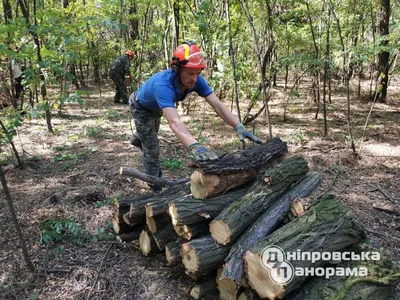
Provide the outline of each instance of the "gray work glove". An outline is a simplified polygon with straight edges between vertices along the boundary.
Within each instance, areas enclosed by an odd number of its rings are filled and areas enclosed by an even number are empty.
[[[235,129],[237,134],[239,137],[240,141],[242,141],[242,142],[247,138],[258,144],[261,144],[262,142],[260,139],[255,136],[250,132],[246,130],[246,129],[242,123],[239,123],[235,125],[234,129]]]
[[[194,160],[197,162],[211,161],[216,160],[219,158],[217,154],[211,150],[208,149],[200,143],[196,142],[188,146],[188,147],[191,151],[193,155]]]

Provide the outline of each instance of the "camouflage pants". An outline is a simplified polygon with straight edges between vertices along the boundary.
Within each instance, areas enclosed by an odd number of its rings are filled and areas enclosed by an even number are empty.
[[[110,72],[110,77],[114,82],[116,86],[116,92],[114,98],[114,102],[117,103],[119,103],[121,99],[123,103],[128,103],[128,97],[127,88],[124,75],[114,72]]]
[[[162,174],[159,160],[160,150],[158,134],[162,112],[154,112],[147,109],[140,105],[137,98],[137,92],[133,92],[129,98],[129,105],[134,121],[136,129],[136,134],[142,143],[143,159],[143,165],[146,173],[160,178]]]

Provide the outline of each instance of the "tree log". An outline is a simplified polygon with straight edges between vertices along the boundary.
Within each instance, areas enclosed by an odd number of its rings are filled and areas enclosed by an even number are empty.
[[[195,299],[208,298],[211,296],[216,295],[218,291],[216,285],[215,280],[211,279],[208,280],[200,283],[193,286],[190,293],[191,297]]]
[[[171,225],[170,227],[172,227],[171,223],[171,220],[168,214],[164,213],[153,217],[146,217],[146,224],[151,233],[155,233],[156,231],[161,229],[167,226]]]
[[[127,206],[125,207],[115,208],[112,214],[113,218],[119,223],[125,223],[125,220],[123,218],[124,214],[129,213],[130,207],[131,206]]]
[[[238,294],[237,300],[261,300],[261,299],[254,290],[250,288],[246,288]],[[319,298],[318,300],[320,300]]]
[[[168,243],[165,247],[166,258],[169,266],[175,265],[176,264],[181,261],[181,256],[180,251],[181,253],[182,240],[177,239],[179,240],[172,242]]]
[[[245,184],[253,180],[258,176],[256,170],[252,170],[240,172],[236,172],[231,174],[218,175],[210,174],[203,174],[201,171],[197,170],[192,173],[191,178],[191,183],[190,187],[193,197],[197,199],[205,199],[232,189]]]
[[[145,256],[151,256],[161,252],[156,243],[151,233],[147,229],[143,229],[140,235],[139,240],[140,248],[142,252]]]
[[[127,243],[139,238],[139,237],[141,233],[142,229],[136,228],[132,230],[134,231],[120,234],[116,236],[116,240],[121,243],[124,242],[126,242]]]
[[[289,252],[293,253],[310,252],[334,252],[341,251],[347,247],[358,243],[365,238],[365,234],[360,227],[352,217],[348,216],[343,206],[330,195],[325,197],[302,216],[287,224],[274,232],[266,238],[261,240],[244,254],[245,267],[245,271],[251,287],[257,291],[258,295],[262,298],[274,299],[277,297],[281,299],[286,295],[298,287],[307,279],[308,273],[303,276],[294,276],[292,280],[284,285],[279,284],[272,280],[270,276],[271,270],[279,274],[289,274],[286,272],[282,272],[276,267],[270,270],[264,266],[261,260],[261,252],[268,246],[275,246],[280,247],[285,254]],[[290,260],[294,273],[297,268],[307,269],[320,267],[328,262],[321,260],[313,261],[311,260]]]
[[[137,224],[141,224],[146,222],[146,203],[152,203],[157,201],[161,202],[165,201],[167,203],[182,194],[189,192],[189,185],[185,184],[186,185],[181,185],[174,187],[169,188],[159,193],[153,193],[148,195],[144,195],[131,199],[125,199],[123,203],[130,203],[130,208],[129,221],[131,225]]]
[[[368,275],[364,277],[352,276],[333,276],[329,278],[321,277],[315,277],[305,283],[298,289],[286,296],[285,299],[290,300],[317,300],[321,299],[328,300],[339,300],[352,299],[373,300],[377,299],[394,300],[399,298],[396,294],[396,286],[400,281],[400,272],[398,268],[394,267],[392,262],[381,253],[381,260],[357,261],[347,261],[334,266],[337,268],[366,268]],[[357,249],[356,253],[371,251],[377,251],[377,249]]]
[[[262,183],[254,190],[241,198],[222,211],[210,224],[210,230],[212,238],[217,242],[223,245],[234,242],[247,227],[270,206],[278,199],[307,173],[308,169],[307,163],[305,159],[297,156],[284,160],[281,164],[274,168],[269,170],[265,173],[267,186]]]
[[[226,194],[210,198],[205,201],[192,198],[187,198],[180,200],[170,202],[168,212],[174,225],[190,225],[207,219],[211,220],[218,215],[221,211],[232,203],[240,198],[250,190],[250,186],[246,186],[235,189]]]
[[[167,223],[164,227],[160,228],[152,234],[158,248],[162,251],[164,251],[167,244],[173,241],[177,240],[178,236],[175,231],[173,226],[171,222]]]
[[[303,198],[309,196],[321,182],[321,176],[317,173],[309,173],[301,181],[288,191],[264,212],[241,236],[232,247],[228,256],[225,261],[224,267],[221,273],[221,277],[234,280],[238,284],[240,284],[244,273],[243,260],[244,253],[253,246],[261,239],[269,235],[283,219],[287,213],[291,208],[291,202],[297,198]]]
[[[207,274],[212,271],[217,269],[221,264],[229,252],[230,246],[222,246],[218,244],[208,235],[200,238],[192,240],[182,245],[181,253],[182,257],[182,262],[188,274],[194,277],[200,277]]]
[[[115,218],[112,219],[112,224],[114,232],[118,235],[123,233],[127,233],[133,231],[134,229],[133,227],[125,223],[121,223],[117,222]]]
[[[204,235],[209,234],[209,223],[211,223],[207,220],[196,223],[189,225],[173,225],[174,228],[177,234],[181,237],[186,240],[190,240],[196,237],[196,238],[201,236]]]
[[[157,185],[162,186],[173,186],[180,185],[186,183],[190,181],[190,178],[188,178],[177,180],[169,180],[162,178],[153,176],[142,172],[134,168],[130,167],[121,167],[120,170],[120,175],[128,175],[146,182]]]
[[[187,183],[187,185],[184,185],[181,189],[177,190],[173,193],[174,192],[170,192],[159,197],[156,197],[150,201],[149,200],[146,204],[145,209],[146,216],[151,217],[153,217],[157,215],[166,213],[168,210],[168,204],[169,202],[178,201],[186,199],[191,198],[190,193],[190,187]]]
[[[276,137],[269,140],[265,143],[261,145],[241,151],[230,153],[216,161],[201,163],[199,164],[201,169],[204,174],[226,174],[251,170],[261,170],[270,160],[278,158],[288,152],[287,145],[283,141]]]
[[[219,293],[220,299],[225,300],[233,300],[237,299],[237,297],[241,284],[237,284],[232,280],[225,278],[221,278],[221,274],[223,269],[222,266],[218,268],[216,280],[217,286]],[[247,278],[244,275],[242,285],[246,285]]]

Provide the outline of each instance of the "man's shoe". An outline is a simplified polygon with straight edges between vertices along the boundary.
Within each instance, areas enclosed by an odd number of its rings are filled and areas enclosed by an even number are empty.
[[[133,135],[130,141],[130,142],[133,146],[138,147],[141,151],[142,149],[142,144],[140,140],[137,136]]]

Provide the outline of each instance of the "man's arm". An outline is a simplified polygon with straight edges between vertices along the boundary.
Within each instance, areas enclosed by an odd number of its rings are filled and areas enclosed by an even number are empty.
[[[212,106],[215,111],[225,122],[226,123],[232,127],[235,127],[239,122],[239,121],[232,113],[218,98],[214,92],[209,95],[209,96],[205,97],[205,100]]]
[[[186,126],[181,120],[176,108],[171,107],[167,107],[162,109],[163,112],[168,122],[169,126],[174,133],[178,138],[184,146],[188,146],[192,144],[197,142],[195,138],[191,135]]]

